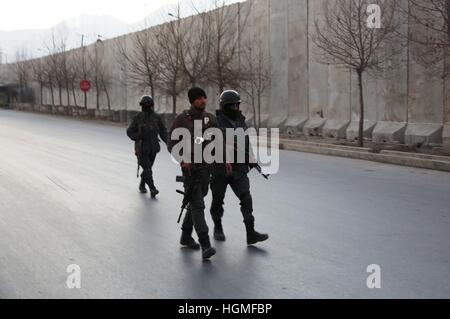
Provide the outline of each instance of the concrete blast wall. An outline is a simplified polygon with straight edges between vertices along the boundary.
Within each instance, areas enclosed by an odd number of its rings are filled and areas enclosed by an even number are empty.
[[[325,12],[335,0],[249,0],[245,3],[235,4],[230,8],[240,17],[236,30],[246,24],[240,40],[242,46],[252,43],[260,45],[267,56],[271,74],[271,83],[262,101],[261,114],[262,124],[271,127],[280,127],[284,132],[352,139],[357,137],[359,114],[358,84],[356,75],[349,70],[319,63],[317,50],[311,40],[315,27],[315,21],[323,22]],[[415,45],[410,45],[402,54],[389,62],[393,67],[381,77],[375,77],[365,74],[363,79],[365,90],[365,137],[381,142],[396,142],[414,145],[421,144],[442,143],[450,148],[450,86],[441,79],[439,74],[431,74],[415,61]],[[110,90],[112,109],[138,110],[138,100],[142,93],[149,93],[148,89],[132,87],[127,81],[127,64],[116,57],[113,40],[103,41],[101,50],[107,62],[107,68],[114,79]],[[171,99],[158,95],[157,100],[157,111],[171,113]],[[205,84],[210,99],[210,110],[216,109],[219,92],[214,86]],[[184,93],[179,97],[178,112],[187,107],[187,100]],[[250,119],[254,118],[250,106],[244,104],[243,109]],[[89,107],[95,107],[95,94],[89,93]],[[106,107],[106,96],[102,94],[100,100],[102,107]],[[49,103],[49,93],[46,89],[43,103]],[[124,38],[129,46],[131,34]],[[79,105],[82,101],[82,93],[77,96]],[[95,50],[95,45],[90,45],[89,50]],[[404,5],[406,0],[400,0]]]

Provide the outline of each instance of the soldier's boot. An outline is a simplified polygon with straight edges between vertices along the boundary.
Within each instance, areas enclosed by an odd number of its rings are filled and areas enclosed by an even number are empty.
[[[247,233],[247,243],[248,245],[252,245],[266,240],[270,237],[269,236],[268,234],[262,234],[255,231],[254,226],[254,222],[246,222],[245,225]]]
[[[155,197],[159,194],[159,190],[158,190],[154,187],[150,189],[151,198],[157,198]]]
[[[200,249],[200,245],[196,242],[192,236],[192,229],[188,230],[182,230],[182,234],[181,236],[180,243],[182,246],[186,246],[187,248],[195,250],[199,250]]]
[[[159,193],[154,184],[154,182],[151,170],[147,170],[145,176],[145,180],[147,185],[149,186],[151,198],[156,198],[156,197]]]
[[[207,233],[205,234],[199,234],[199,241],[201,246],[202,252],[202,258],[204,259],[208,259],[212,257],[212,256],[216,254],[216,250],[211,246],[209,237]]]
[[[145,194],[147,193],[147,191],[144,179],[141,179],[140,186],[139,184],[139,189],[140,193]]]
[[[213,235],[215,240],[220,241],[225,241],[226,239],[223,229],[221,220],[214,220],[214,231]]]

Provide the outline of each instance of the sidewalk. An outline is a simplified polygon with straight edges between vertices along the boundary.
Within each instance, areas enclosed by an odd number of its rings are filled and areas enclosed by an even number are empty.
[[[337,141],[333,142],[316,139],[312,141],[303,139],[280,137],[280,149],[326,155],[344,157],[364,160],[368,160],[383,163],[420,168],[450,172],[450,156],[429,154],[420,153],[409,151],[401,151],[407,148],[401,145],[387,145],[384,150],[382,145],[375,145],[372,143],[367,143],[370,147],[361,148],[354,146],[342,145]]]

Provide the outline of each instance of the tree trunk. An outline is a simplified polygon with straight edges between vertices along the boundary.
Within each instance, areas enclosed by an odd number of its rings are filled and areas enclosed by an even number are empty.
[[[54,97],[54,92],[53,87],[50,83],[51,98],[52,106],[55,106]]]
[[[359,94],[360,100],[360,119],[359,123],[358,140],[358,145],[361,147],[365,146],[364,145],[364,101],[363,90],[362,75],[362,71],[357,71],[358,75]]]
[[[23,95],[23,85],[22,80],[19,80],[19,93],[18,102],[21,102]]]
[[[62,101],[62,87],[60,86],[58,86],[59,100],[59,105],[62,106],[63,106]]]
[[[262,93],[260,92],[258,92],[258,130],[261,126],[261,97]]]
[[[174,94],[172,97],[173,109],[172,114],[175,115],[176,115],[176,110],[177,98]]]
[[[40,104],[43,105],[43,84],[41,81],[40,86]]]
[[[111,109],[110,96],[108,91],[106,87],[104,89],[105,94],[107,98],[107,105],[109,112]]]
[[[99,110],[99,106],[100,106],[99,102],[100,92],[98,89],[98,84],[96,84],[96,106],[97,110]]]
[[[78,107],[77,103],[76,94],[75,87],[73,83],[72,84],[72,93],[75,107]]]
[[[66,90],[67,98],[67,105],[68,107],[72,106],[70,104],[70,89],[68,83],[67,86]]]
[[[256,104],[254,95],[252,94],[251,100],[253,112],[254,118],[254,123],[255,129],[258,129],[257,116],[258,116],[256,110]]]
[[[148,80],[148,85],[150,86],[151,94],[152,98],[155,99],[155,92],[153,78],[151,74],[151,72],[148,67],[147,70],[148,76],[147,74]]]

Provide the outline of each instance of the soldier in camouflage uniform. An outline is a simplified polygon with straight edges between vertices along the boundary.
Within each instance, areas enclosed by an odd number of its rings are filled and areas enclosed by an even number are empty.
[[[205,218],[204,213],[205,206],[204,199],[208,192],[211,169],[211,165],[204,162],[198,163],[194,163],[194,143],[202,143],[202,149],[211,142],[204,140],[200,137],[195,136],[194,127],[194,121],[200,123],[203,134],[207,129],[217,127],[216,119],[214,115],[205,111],[207,100],[206,93],[200,88],[194,87],[189,90],[188,95],[191,107],[180,114],[175,120],[169,134],[170,137],[168,147],[170,153],[177,143],[191,144],[191,154],[183,154],[183,158],[190,158],[190,163],[180,160],[182,169],[183,176],[193,182],[191,186],[185,182],[185,192],[188,192],[188,188],[192,187],[189,205],[182,226],[182,235],[180,241],[181,245],[194,249],[202,248],[202,255],[205,260],[211,257],[217,252],[210,244],[209,231]],[[178,128],[186,128],[190,133],[190,140],[179,142],[176,140],[172,140],[172,132]],[[192,234],[194,227],[199,239],[200,245],[192,238]]]
[[[214,238],[219,241],[225,241],[225,235],[223,231],[222,220],[224,212],[223,208],[225,195],[228,184],[240,201],[241,211],[247,234],[247,244],[252,245],[266,240],[270,237],[266,234],[261,234],[254,230],[254,222],[252,198],[250,191],[250,184],[248,176],[249,168],[255,168],[257,164],[252,152],[248,136],[246,134],[245,139],[245,145],[238,145],[238,141],[226,141],[226,144],[231,147],[234,160],[232,166],[232,173],[230,175],[224,164],[213,164],[211,183],[212,201],[210,212],[214,223]],[[247,128],[245,118],[242,114],[239,108],[241,101],[239,93],[233,90],[223,91],[220,97],[220,109],[216,113],[218,125],[223,131],[224,137],[226,129],[241,129],[243,133]],[[244,152],[245,160],[243,163],[238,163],[238,152]]]
[[[147,193],[146,184],[149,187],[152,199],[154,198],[160,193],[154,184],[152,168],[156,157],[160,150],[160,141],[158,137],[158,134],[163,142],[167,144],[168,138],[167,130],[161,118],[154,110],[154,102],[151,96],[146,95],[141,98],[140,105],[142,108],[142,112],[138,113],[133,119],[127,130],[127,136],[135,142],[135,153],[138,159],[138,163],[143,169],[141,176],[141,181],[139,187],[139,191],[144,194]]]

